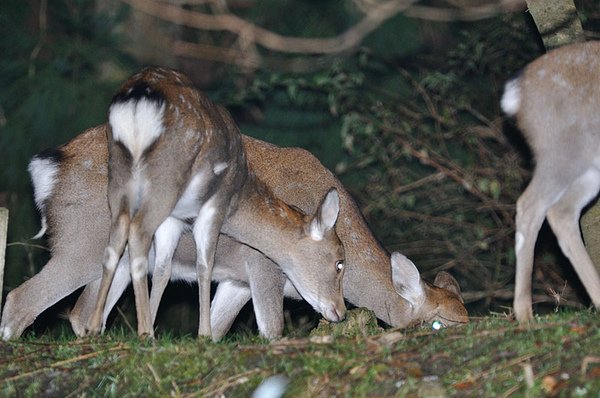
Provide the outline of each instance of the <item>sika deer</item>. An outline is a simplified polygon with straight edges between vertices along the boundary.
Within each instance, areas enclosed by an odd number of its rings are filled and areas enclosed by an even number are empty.
[[[585,249],[579,227],[579,220],[582,209],[597,195],[600,188],[600,80],[600,42],[586,42],[567,46],[554,50],[530,63],[517,78],[507,83],[501,102],[502,109],[509,115],[516,117],[517,124],[531,147],[536,163],[532,179],[527,188],[517,201],[515,246],[516,258],[516,272],[514,310],[518,321],[527,321],[533,319],[531,282],[535,243],[542,224],[546,217],[559,242],[560,247],[573,266],[596,308],[600,308],[600,279],[596,269]]]
[[[101,252],[108,239],[108,204],[106,199],[107,175],[106,126],[86,131],[58,150],[39,155],[32,161],[30,169],[33,178],[37,201],[42,214],[42,226],[47,224],[53,256],[41,272],[9,293],[0,326],[0,333],[4,339],[16,338],[45,309],[78,288],[99,278]],[[330,189],[311,217],[281,202],[251,171],[238,191],[236,204],[223,227],[224,231],[240,242],[254,246],[274,261],[287,274],[303,296],[330,321],[338,321],[344,318],[345,310],[342,291],[344,249],[334,230],[339,208],[339,199],[336,189]],[[171,258],[160,245],[156,245],[156,266],[154,271],[170,275],[170,270],[159,270],[159,267],[171,267]],[[152,295],[160,298],[163,289],[157,279],[153,287],[161,292]],[[194,272],[188,268],[182,277],[189,281]],[[125,255],[116,271],[117,275],[128,260]],[[195,259],[196,253],[191,244],[187,255]],[[227,114],[220,110],[227,124],[233,125]],[[264,271],[254,267],[252,272],[264,275]],[[270,289],[284,288],[282,282]],[[156,314],[156,308],[151,307],[151,314]],[[278,281],[276,274],[272,280]]]
[[[391,269],[389,256],[373,236],[352,199],[338,180],[316,158],[306,151],[295,148],[282,148],[242,135],[249,166],[253,173],[280,197],[312,214],[317,209],[323,195],[334,185],[340,194],[340,213],[336,228],[346,247],[346,272],[344,278],[344,292],[350,303],[374,310],[378,318],[392,326],[401,327],[437,319],[448,325],[467,322],[468,318],[460,296],[460,290],[455,280],[445,272],[439,273],[434,286],[422,281],[417,270],[410,261],[398,261]],[[19,337],[41,312],[77,289],[100,278],[102,250],[108,239],[108,204],[106,198],[107,177],[106,126],[101,126],[82,133],[48,157],[40,157],[39,171],[32,170],[36,199],[42,214],[42,225],[47,225],[52,256],[48,263],[40,272],[9,293],[3,313],[0,334],[5,339]],[[226,314],[211,313],[213,321],[218,318],[213,338],[225,333],[240,307],[250,298],[248,283],[236,283],[233,277],[217,289],[222,292],[227,287],[230,306]],[[192,241],[184,235],[174,257],[173,277],[188,280],[193,277],[195,254]],[[91,310],[80,316],[75,310],[71,318],[76,329],[80,334]],[[97,291],[87,287],[80,303],[89,305]],[[220,278],[222,262],[217,255],[215,269],[216,280]],[[274,333],[260,331],[264,336],[277,337],[277,326],[273,326]],[[127,284],[127,275],[123,278],[118,277],[123,267],[119,265],[116,278]],[[330,268],[326,267],[320,274],[323,280]],[[118,298],[123,288],[117,287],[118,293],[109,295]],[[293,294],[287,282],[286,293]],[[114,302],[107,302],[107,308],[113,307]],[[297,287],[299,281],[291,281]]]
[[[246,165],[239,133],[235,126],[226,122],[217,107],[195,89],[189,79],[180,73],[162,68],[150,67],[134,75],[125,82],[114,97],[109,109],[108,148],[108,199],[111,223],[108,244],[103,256],[103,273],[96,305],[88,326],[89,334],[100,333],[106,299],[117,265],[126,245],[129,249],[130,271],[134,289],[139,335],[153,336],[147,281],[148,267],[148,253],[154,236],[158,250],[170,259],[188,219],[194,220],[192,228],[197,251],[196,270],[199,287],[200,314],[198,335],[210,336],[210,283],[218,235],[229,208],[232,197],[243,183]]]

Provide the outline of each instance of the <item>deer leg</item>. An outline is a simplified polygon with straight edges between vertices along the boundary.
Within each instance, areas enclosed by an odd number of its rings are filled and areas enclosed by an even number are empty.
[[[196,266],[199,289],[199,323],[198,336],[211,336],[210,313],[210,292],[212,273],[215,257],[216,247],[220,230],[223,223],[224,217],[227,207],[217,193],[207,201],[203,205],[193,226],[193,233],[197,251],[197,259]]]
[[[596,269],[586,250],[581,237],[579,222],[581,211],[597,194],[600,187],[600,174],[595,170],[590,170],[574,181],[560,201],[549,210],[547,215],[549,223],[557,238],[562,251],[569,260],[577,273],[595,307],[600,309],[600,278]]]
[[[218,284],[217,289],[210,308],[212,337],[214,341],[221,339],[228,332],[240,311],[243,307],[251,298],[251,294],[249,286],[229,280],[224,280]]]
[[[69,314],[69,319],[72,328],[77,337],[81,337],[85,336],[85,327],[92,314],[97,297],[101,280],[97,279],[87,284],[79,297],[75,305]],[[128,255],[126,252],[121,259],[110,287],[104,309],[101,332],[105,331],[107,319],[112,309],[116,304],[131,281],[128,263]]]
[[[172,274],[172,259],[184,227],[182,222],[170,216],[160,225],[155,234],[155,242],[156,256],[155,265],[152,276],[152,284],[150,296],[150,311],[152,324],[154,324],[162,296]]]
[[[127,238],[130,227],[129,223],[130,219],[128,213],[127,207],[124,202],[116,219],[112,224],[110,234],[109,243],[104,253],[103,264],[103,272],[95,307],[87,326],[87,335],[96,335],[100,333],[102,326],[103,315],[107,297],[119,260],[127,242]]]
[[[246,271],[248,275],[254,310],[260,334],[264,337],[270,339],[280,338],[283,332],[284,322],[283,308],[284,288],[286,277],[277,265],[260,253],[255,251],[253,256],[246,263]]]
[[[526,190],[517,201],[516,212],[516,228],[515,241],[516,263],[515,292],[513,305],[516,318],[519,322],[527,321],[533,319],[532,302],[532,274],[535,245],[539,231],[546,216],[547,210],[561,197],[563,188],[552,182],[553,178],[542,173],[535,173],[533,178]],[[544,169],[539,164],[536,171]]]
[[[153,214],[140,209],[131,223],[129,239],[129,253],[131,278],[134,290],[137,320],[138,324],[137,328],[139,336],[153,337],[153,324],[151,314],[148,289],[148,255],[154,234],[157,228],[155,221],[167,218],[160,217],[161,211],[161,207],[152,207],[158,211]],[[181,230],[172,230],[172,238],[175,242],[175,246],[180,236]],[[168,215],[168,211],[162,213]]]
[[[56,252],[40,272],[10,292],[6,298],[0,326],[0,338],[7,340],[19,337],[28,326],[32,324],[39,314],[62,299],[88,283],[100,277],[100,267],[90,267],[84,257],[65,256]]]

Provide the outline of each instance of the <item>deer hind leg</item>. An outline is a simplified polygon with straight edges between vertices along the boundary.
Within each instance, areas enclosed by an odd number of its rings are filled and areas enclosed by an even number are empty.
[[[154,269],[152,275],[152,284],[150,296],[150,311],[152,324],[154,324],[162,296],[172,274],[172,259],[184,227],[182,222],[173,217],[169,217],[160,225],[155,234],[155,250],[156,252]]]
[[[61,253],[55,253],[40,272],[10,292],[7,296],[2,315],[2,321],[0,325],[0,339],[7,340],[19,337],[27,327],[33,323],[37,316],[48,308],[86,284],[98,278],[100,274],[98,268],[91,268],[87,265],[85,256],[89,254],[86,249],[81,252],[68,256]]]
[[[251,298],[251,294],[249,286],[236,281],[228,280],[223,280],[218,285],[210,308],[212,337],[216,341],[225,336],[231,327],[240,311]]]
[[[559,200],[564,190],[562,184],[557,184],[553,176],[543,173],[545,169],[538,164],[532,180],[517,202],[516,213],[516,226],[515,243],[516,263],[515,292],[513,305],[516,318],[520,323],[533,319],[532,302],[532,275],[535,245],[539,231],[550,207]]]
[[[153,326],[148,289],[149,251],[153,237],[159,226],[167,218],[170,211],[168,206],[164,206],[162,202],[158,205],[145,207],[140,209],[132,221],[130,229],[129,240],[129,247],[130,269],[135,298],[136,310],[138,325],[138,336],[153,337]],[[174,229],[169,231],[172,235],[169,239],[174,242],[172,251],[174,251],[181,233],[181,229]],[[172,252],[167,257],[172,258]]]
[[[223,223],[228,207],[229,199],[225,200],[226,196],[218,192],[203,204],[196,220],[193,226],[193,233],[196,244],[197,256],[196,269],[199,288],[199,323],[198,336],[211,336],[210,311],[210,289],[216,249],[219,233]]]
[[[125,248],[130,226],[130,220],[125,199],[122,204],[118,215],[111,226],[109,243],[104,253],[103,264],[103,273],[94,310],[87,326],[87,335],[96,335],[100,333],[102,326],[103,315],[109,290],[113,280],[116,269],[119,263],[119,260]]]
[[[69,314],[69,319],[72,328],[77,337],[82,337],[86,335],[85,326],[88,322],[94,309],[101,280],[97,279],[87,284],[79,297],[75,305]],[[116,304],[131,281],[129,267],[128,253],[125,253],[121,259],[118,266],[109,290],[103,314],[101,333],[105,330],[108,317],[112,309]]]
[[[577,273],[595,307],[600,309],[600,277],[586,250],[581,237],[579,222],[581,211],[597,194],[600,187],[600,173],[593,169],[586,172],[573,182],[561,200],[548,211],[548,221],[557,238],[562,251],[569,260]]]

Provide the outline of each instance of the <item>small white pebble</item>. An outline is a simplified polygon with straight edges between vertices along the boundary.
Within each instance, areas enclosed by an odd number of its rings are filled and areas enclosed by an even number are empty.
[[[252,394],[252,398],[278,398],[282,397],[284,393],[289,382],[289,380],[286,376],[280,375],[274,375],[264,380]]]

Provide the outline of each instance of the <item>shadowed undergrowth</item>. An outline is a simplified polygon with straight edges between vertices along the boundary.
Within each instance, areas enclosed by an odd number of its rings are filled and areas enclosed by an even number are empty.
[[[390,329],[381,331],[360,314],[358,326],[351,330],[345,324],[339,325],[344,332],[355,337],[343,337],[330,325],[323,325],[309,337],[284,339],[270,343],[257,337],[232,336],[219,343],[188,337],[179,338],[163,335],[153,342],[137,340],[129,331],[113,330],[100,338],[75,341],[69,332],[61,338],[27,336],[21,340],[0,343],[0,394],[7,396],[165,396],[197,397],[248,396],[266,378],[273,375],[282,375],[289,378],[286,397],[381,396],[596,396],[600,389],[600,332],[597,327],[597,314],[586,311],[560,313],[538,318],[530,326],[520,326],[504,317],[489,317],[474,320],[466,326],[436,331],[427,326],[401,331]]]

